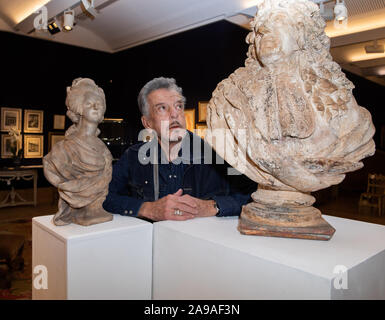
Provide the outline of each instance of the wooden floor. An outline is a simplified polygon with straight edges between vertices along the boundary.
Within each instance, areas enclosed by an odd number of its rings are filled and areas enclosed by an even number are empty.
[[[367,222],[385,225],[385,214],[380,217],[375,212],[363,214],[359,214],[358,209],[358,205],[360,194],[352,192],[340,192],[337,198],[332,201],[327,201],[319,205],[318,205],[316,201],[315,205],[323,214]],[[14,221],[21,219],[31,219],[36,216],[48,215],[55,214],[57,210],[57,197],[55,197],[56,189],[52,187],[38,188],[38,205],[35,207],[30,205],[28,206],[23,206],[0,208],[0,222]],[[32,189],[28,190],[21,190],[20,193],[23,197],[27,199],[32,197]],[[5,194],[2,190],[0,193],[0,202],[5,198]]]
[[[52,187],[48,187],[46,188],[39,188],[37,193],[38,203],[36,207],[32,205],[9,207],[0,208],[0,222],[5,222],[17,220],[27,219],[31,219],[36,216],[48,215],[55,214],[57,210],[57,197],[55,197],[56,189]],[[16,190],[25,200],[33,199],[33,189],[28,189],[24,190]],[[1,203],[6,196],[6,191],[0,191],[0,201]]]
[[[359,203],[360,193],[356,192],[346,192],[341,192],[335,200],[318,205],[315,202],[315,207],[321,210],[322,214],[327,215],[335,216],[349,219],[378,224],[385,225],[385,214],[378,216],[378,212],[374,211],[370,212],[369,210],[362,210],[363,211],[360,215],[359,210]]]

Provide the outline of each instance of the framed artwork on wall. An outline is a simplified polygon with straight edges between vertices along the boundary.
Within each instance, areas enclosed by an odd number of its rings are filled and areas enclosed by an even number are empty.
[[[193,131],[195,127],[195,109],[187,109],[184,111],[186,122],[186,129],[190,131]]]
[[[21,148],[21,140],[17,141],[11,136],[7,134],[2,134],[1,137],[1,158],[12,158]]]
[[[65,134],[60,132],[49,132],[48,139],[48,152],[50,152],[53,146],[53,145],[62,140],[64,140],[65,136]]]
[[[61,130],[65,129],[65,115],[54,115],[53,129],[57,130]]]
[[[207,124],[203,124],[197,123],[196,125],[196,129],[195,133],[203,139],[205,138],[206,128],[207,130]]]
[[[198,121],[201,122],[205,122],[206,120],[207,110],[207,106],[209,102],[210,101],[202,101],[198,102]]]
[[[42,133],[43,131],[43,113],[45,113],[41,110],[24,110],[24,132],[27,133]]]
[[[43,135],[24,135],[24,158],[42,158],[43,156]]]
[[[8,131],[11,129],[15,129],[21,131],[21,125],[22,109],[14,108],[1,108],[1,131]]]

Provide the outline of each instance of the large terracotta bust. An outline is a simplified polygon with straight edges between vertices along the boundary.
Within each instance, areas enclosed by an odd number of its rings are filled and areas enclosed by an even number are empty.
[[[93,80],[85,78],[74,79],[71,87],[67,88],[67,116],[72,120],[73,124],[66,132],[65,139],[55,144],[49,154],[43,158],[44,173],[48,181],[58,188],[60,197],[58,205],[58,210],[52,221],[57,225],[65,225],[72,222],[82,225],[90,225],[112,220],[113,215],[103,209],[102,204],[108,192],[108,186],[111,179],[112,169],[112,157],[108,149],[102,141],[97,137],[99,133],[98,124],[103,120],[106,107],[104,91],[96,85]]]
[[[322,218],[320,211],[311,206],[315,200],[309,193],[340,183],[348,172],[356,170],[364,166],[360,160],[374,153],[375,147],[372,137],[375,132],[370,113],[358,105],[352,93],[353,85],[333,60],[329,52],[330,41],[324,32],[325,23],[321,16],[317,5],[307,0],[260,0],[257,14],[252,23],[252,31],[246,38],[249,48],[244,67],[239,68],[226,79],[219,83],[208,106],[208,125],[207,138],[219,154],[234,167],[259,183],[259,189],[252,195],[254,202],[244,207],[238,229],[245,234],[265,235],[317,239],[330,239],[335,230]],[[214,141],[215,129],[228,129],[224,139],[218,136]]]

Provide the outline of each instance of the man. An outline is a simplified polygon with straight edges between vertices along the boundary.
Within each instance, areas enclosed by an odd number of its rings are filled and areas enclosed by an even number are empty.
[[[256,190],[256,185],[244,176],[235,177],[238,182],[247,182],[242,184],[243,191],[229,181],[231,177],[227,175],[227,166],[221,165],[205,164],[205,152],[198,152],[194,147],[198,138],[202,149],[207,151],[207,147],[199,137],[186,130],[186,123],[184,113],[185,99],[182,94],[182,89],[177,86],[173,78],[154,78],[144,86],[138,95],[138,103],[142,116],[141,120],[144,127],[152,130],[155,136],[153,140],[149,142],[137,144],[127,149],[121,158],[114,166],[108,195],[103,205],[107,211],[124,215],[140,217],[154,221],[169,220],[186,220],[198,217],[240,215],[241,207],[250,200],[250,193]]]

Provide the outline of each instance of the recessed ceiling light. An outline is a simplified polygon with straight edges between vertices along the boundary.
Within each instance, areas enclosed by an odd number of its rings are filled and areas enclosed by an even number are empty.
[[[53,35],[61,31],[58,24],[56,20],[55,20],[49,24],[48,25],[48,31]]]
[[[377,40],[375,40],[373,45],[371,45],[365,46],[365,50],[367,54],[378,53],[384,53],[384,45],[379,45],[377,42]]]

